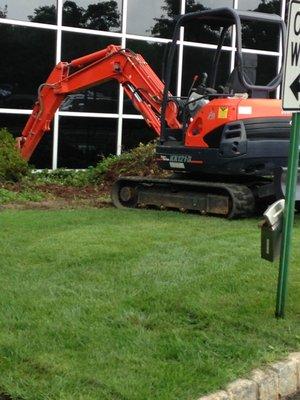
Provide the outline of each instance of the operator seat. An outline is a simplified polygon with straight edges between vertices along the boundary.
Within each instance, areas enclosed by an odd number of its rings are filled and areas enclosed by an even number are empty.
[[[241,81],[239,76],[238,69],[236,66],[231,73],[225,85],[225,91],[229,93],[229,94],[234,93],[248,93],[248,91]]]
[[[256,78],[257,67],[257,63],[258,63],[256,54],[245,54],[243,60],[244,64],[242,68],[243,70],[243,74],[246,80],[251,84],[255,84]],[[228,93],[248,93],[250,97],[252,93],[248,91],[241,81],[239,75],[237,64],[236,60],[236,65],[231,73],[225,86],[226,90],[228,90]]]

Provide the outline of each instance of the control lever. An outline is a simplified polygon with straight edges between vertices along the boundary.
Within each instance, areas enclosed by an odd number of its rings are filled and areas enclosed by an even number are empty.
[[[188,92],[187,98],[188,100],[190,96],[195,84],[197,81],[199,77],[197,76],[199,75],[195,75],[192,82],[191,86]]]
[[[208,77],[208,75],[205,71],[201,76],[201,80],[199,85],[197,87],[196,92],[201,95],[205,95],[206,93],[206,84]]]
[[[208,76],[209,75],[205,72],[204,72],[201,77],[201,81],[199,86],[205,87],[206,85],[207,80]]]

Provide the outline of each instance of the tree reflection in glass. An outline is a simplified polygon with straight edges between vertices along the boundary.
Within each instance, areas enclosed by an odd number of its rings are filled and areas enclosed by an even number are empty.
[[[73,1],[71,0],[66,0],[63,5],[63,25],[76,27],[97,30],[117,32],[121,30],[121,0],[117,1],[113,0],[102,1],[80,0]]]

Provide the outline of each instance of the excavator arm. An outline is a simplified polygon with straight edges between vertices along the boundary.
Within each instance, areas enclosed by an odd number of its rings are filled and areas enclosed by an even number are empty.
[[[142,56],[127,49],[123,49],[119,46],[111,45],[104,49],[74,60],[69,63],[61,62],[55,66],[45,83],[38,88],[38,99],[23,131],[22,136],[17,139],[18,144],[23,158],[28,160],[46,131],[50,131],[50,125],[56,111],[67,96],[72,93],[92,87],[113,79],[118,81],[123,87],[125,92],[131,100],[134,106],[142,115],[147,123],[159,137],[160,131],[160,118],[163,95],[164,85]],[[167,105],[166,116],[166,122],[170,128],[177,129],[181,127],[181,123],[177,120],[178,110],[176,102],[170,100]]]

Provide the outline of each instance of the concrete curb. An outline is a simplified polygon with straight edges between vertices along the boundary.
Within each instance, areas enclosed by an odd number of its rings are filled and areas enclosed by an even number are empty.
[[[197,400],[280,400],[287,396],[295,394],[300,388],[300,352],[292,353],[283,361],[272,364],[267,368],[263,370],[254,370],[247,379],[239,379],[229,384],[224,391],[220,391],[200,398]]]

